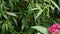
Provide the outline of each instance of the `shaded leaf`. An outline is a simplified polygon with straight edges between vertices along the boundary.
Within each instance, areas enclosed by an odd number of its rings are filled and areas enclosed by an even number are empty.
[[[5,28],[5,24],[3,24],[2,27],[2,34],[5,34],[5,30],[6,32]]]

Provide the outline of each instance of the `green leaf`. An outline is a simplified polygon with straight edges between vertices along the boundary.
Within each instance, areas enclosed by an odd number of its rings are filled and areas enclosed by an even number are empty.
[[[2,27],[2,34],[5,34],[5,30],[6,32],[5,28],[5,24],[3,24]]]
[[[7,31],[8,29],[8,24],[5,24],[5,27]]]
[[[22,25],[21,29],[24,30],[24,28],[28,28],[28,24],[25,17],[24,19],[23,17],[22,21]]]
[[[13,16],[17,16],[15,13],[11,12],[6,12],[8,15]]]
[[[44,34],[48,34],[47,28],[40,26],[33,26],[30,28],[33,28],[39,31]]]
[[[40,9],[40,11],[38,12],[36,17],[34,18],[36,19],[42,14],[43,10],[44,9]]]
[[[13,20],[16,26],[18,26],[16,18],[13,17]]]
[[[54,10],[54,7],[53,6],[49,6],[52,7],[50,8]]]
[[[60,12],[60,9],[58,5],[53,1],[51,0],[52,4],[54,4],[54,5]]]
[[[44,4],[44,0],[38,0],[43,4]]]
[[[12,10],[14,7],[12,0],[9,0],[9,5]]]
[[[40,8],[34,8],[29,11],[39,10],[38,9]]]
[[[3,15],[5,19],[8,19],[8,16],[5,14]]]
[[[4,23],[3,22],[3,21],[4,20],[0,21],[0,24]]]

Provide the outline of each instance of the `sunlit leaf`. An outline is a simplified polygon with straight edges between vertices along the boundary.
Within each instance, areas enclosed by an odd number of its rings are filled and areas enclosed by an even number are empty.
[[[54,7],[53,6],[49,6],[52,7],[50,8],[54,10]]]
[[[13,16],[18,16],[14,13],[10,12],[6,12],[8,15]]]
[[[36,17],[34,18],[36,19],[42,14],[43,10],[44,9],[40,9],[40,11],[38,12]]]
[[[60,9],[58,5],[53,1],[51,0],[52,4],[54,4],[54,5],[60,12]]]
[[[39,31],[44,34],[48,34],[47,28],[40,26],[33,26],[30,28],[33,28]]]
[[[5,19],[8,19],[8,16],[5,14],[3,15]]]

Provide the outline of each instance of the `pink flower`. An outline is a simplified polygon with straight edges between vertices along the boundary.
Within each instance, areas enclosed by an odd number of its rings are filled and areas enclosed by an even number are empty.
[[[48,28],[48,30],[51,34],[55,34],[60,31],[60,24],[56,24],[58,23],[54,24]]]

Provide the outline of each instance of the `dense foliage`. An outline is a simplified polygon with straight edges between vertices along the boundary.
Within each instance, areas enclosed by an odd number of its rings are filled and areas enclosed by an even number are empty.
[[[38,34],[36,33],[45,34],[49,34],[49,31],[48,33],[47,28],[51,25],[55,23],[60,23],[60,7],[59,9],[60,5],[60,0],[0,0],[0,34]]]

